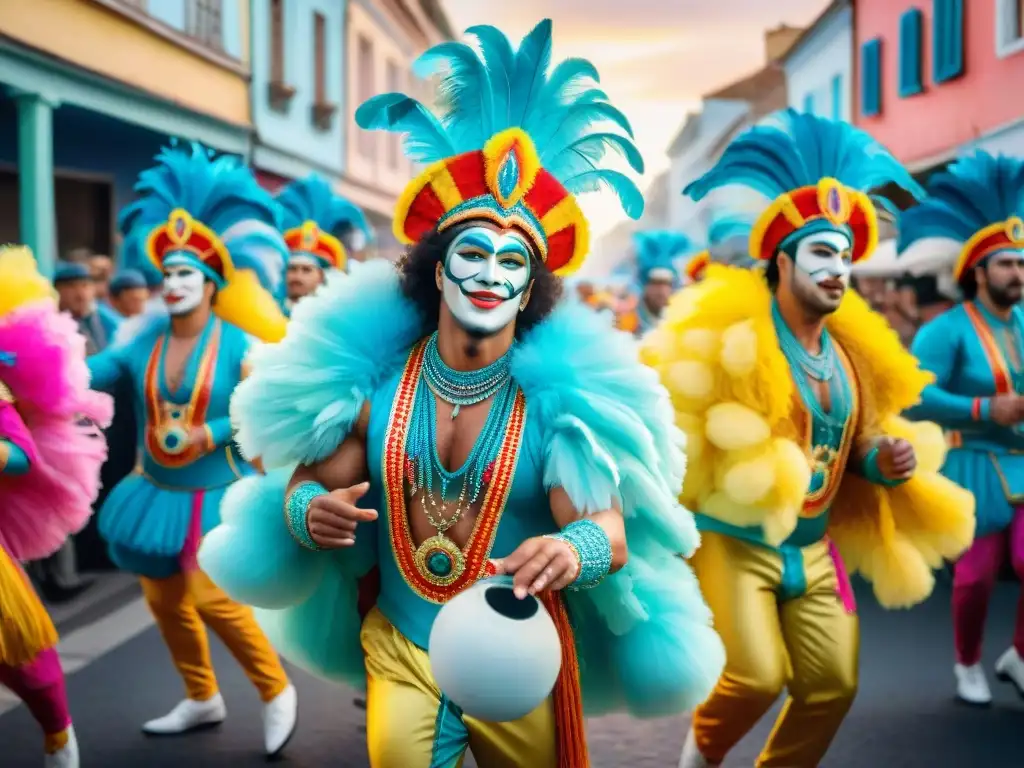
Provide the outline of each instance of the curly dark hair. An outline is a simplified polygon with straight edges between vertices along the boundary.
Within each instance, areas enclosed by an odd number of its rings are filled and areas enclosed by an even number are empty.
[[[435,229],[426,235],[403,255],[398,264],[403,294],[418,307],[429,330],[436,329],[440,312],[442,296],[436,285],[436,265],[442,263],[449,247],[456,237],[475,222],[469,221],[439,232]],[[546,318],[560,299],[563,289],[562,280],[548,269],[531,249],[531,272],[533,283],[530,299],[526,307],[518,316],[516,323],[516,337],[520,337]]]

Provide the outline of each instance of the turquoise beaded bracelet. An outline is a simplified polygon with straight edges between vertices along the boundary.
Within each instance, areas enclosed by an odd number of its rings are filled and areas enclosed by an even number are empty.
[[[292,536],[301,546],[314,551],[321,549],[315,542],[310,535],[307,522],[307,513],[310,502],[316,497],[328,494],[328,490],[317,482],[307,481],[299,484],[288,493],[285,502],[285,514],[287,526]]]
[[[589,519],[582,519],[573,522],[566,526],[558,533],[549,535],[549,538],[560,540],[568,544],[576,554],[580,564],[580,570],[570,589],[585,589],[597,586],[609,572],[612,564],[612,549],[609,537],[601,526]]]

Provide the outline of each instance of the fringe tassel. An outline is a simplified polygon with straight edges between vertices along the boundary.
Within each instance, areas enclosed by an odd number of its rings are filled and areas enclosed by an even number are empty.
[[[573,631],[562,596],[558,593],[545,592],[541,598],[554,622],[560,639],[562,652],[561,669],[554,690],[554,701],[558,746],[558,768],[589,768],[590,764],[585,729],[579,667]]]
[[[43,605],[32,589],[25,574],[4,550],[0,547],[0,663],[12,667],[20,667],[32,661],[41,652],[57,645],[57,632]]]

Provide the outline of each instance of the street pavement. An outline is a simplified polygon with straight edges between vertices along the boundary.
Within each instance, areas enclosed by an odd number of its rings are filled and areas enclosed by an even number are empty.
[[[83,768],[244,768],[263,765],[259,703],[256,694],[218,640],[212,641],[216,666],[229,711],[228,720],[220,728],[184,737],[148,739],[138,729],[143,720],[166,713],[181,696],[182,688],[136,589],[121,576],[108,578],[79,609],[63,607],[57,612],[63,639],[61,650],[68,673],[69,698],[81,747]],[[992,680],[997,701],[990,710],[973,710],[954,703],[947,586],[940,584],[931,600],[911,612],[883,612],[872,603],[869,592],[859,588],[862,623],[861,688],[852,710],[823,764],[824,768],[1013,768],[1024,764],[1024,704],[1015,691]],[[300,726],[279,764],[299,768],[366,768],[364,712],[353,704],[353,693],[294,671],[300,698]],[[589,722],[593,768],[675,768],[687,726],[684,717],[641,722],[615,715]],[[41,765],[39,732],[24,708],[0,689],[0,768],[30,768]],[[1018,585],[1001,584],[992,606],[984,660],[989,668],[1010,640]],[[726,768],[750,767],[769,730],[777,707],[730,755]]]

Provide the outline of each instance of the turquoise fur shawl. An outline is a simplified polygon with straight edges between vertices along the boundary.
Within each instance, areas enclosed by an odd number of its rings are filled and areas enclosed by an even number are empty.
[[[579,511],[590,514],[618,502],[626,518],[629,563],[595,589],[567,595],[574,627],[588,714],[625,709],[640,716],[660,716],[690,709],[708,695],[724,664],[724,651],[685,557],[694,552],[699,540],[691,513],[677,503],[684,472],[683,434],[675,427],[672,407],[654,372],[640,364],[634,339],[612,329],[608,320],[577,303],[565,301],[516,345],[512,373],[526,396],[528,426],[543,434],[545,485],[563,487]],[[246,456],[261,457],[270,474],[237,482],[223,499],[222,525],[207,535],[200,553],[201,566],[231,597],[257,607],[259,619],[281,653],[317,674],[364,686],[355,581],[375,564],[373,536],[360,537],[361,546],[340,552],[318,553],[302,549],[288,535],[281,504],[292,467],[329,457],[351,429],[365,401],[380,383],[404,364],[411,347],[427,333],[421,316],[402,294],[393,264],[353,264],[352,275],[333,277],[317,295],[297,305],[284,341],[254,351],[252,374],[236,389],[231,406],[239,445]]]

